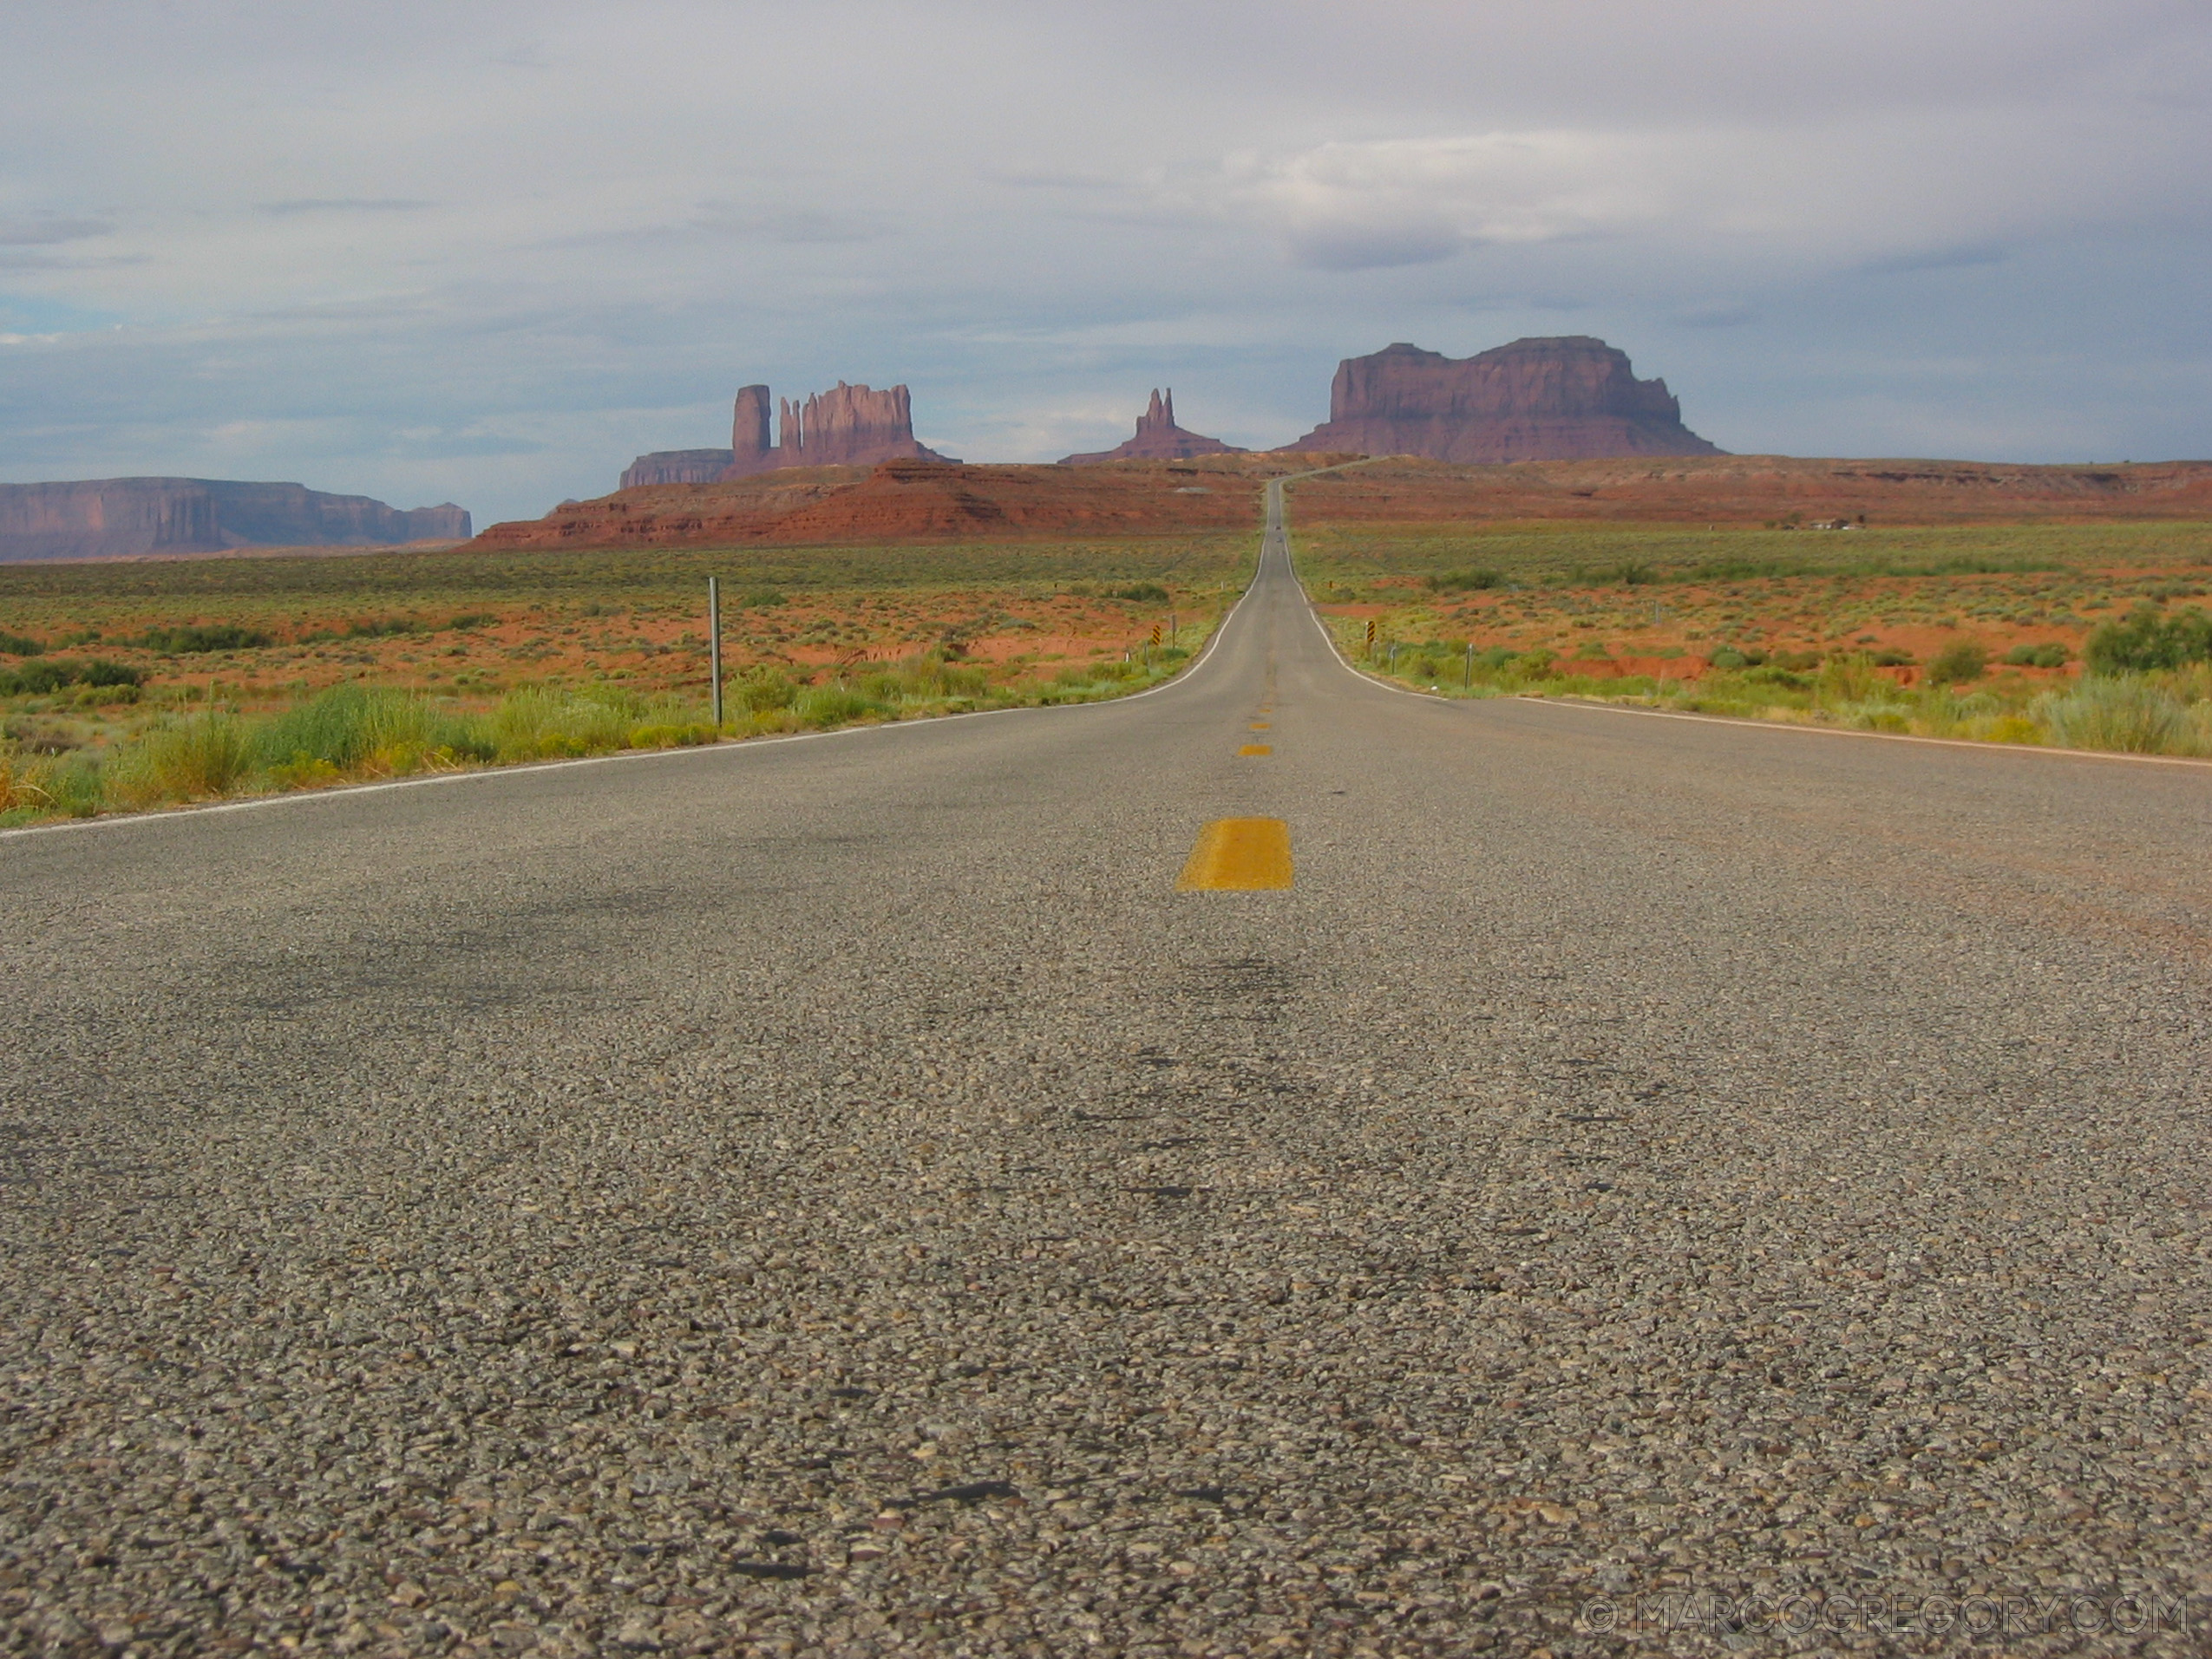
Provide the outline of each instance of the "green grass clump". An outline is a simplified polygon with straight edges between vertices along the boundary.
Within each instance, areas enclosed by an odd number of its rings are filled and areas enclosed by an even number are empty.
[[[107,796],[127,807],[148,807],[166,802],[220,799],[238,792],[253,770],[254,738],[245,722],[229,715],[210,713],[159,724],[145,734],[108,769],[102,781]]]
[[[307,782],[357,770],[402,776],[429,766],[495,759],[496,747],[476,722],[406,691],[350,684],[337,685],[259,724],[255,736],[256,760],[264,767]]]
[[[836,684],[808,688],[800,693],[794,706],[798,719],[804,724],[819,729],[851,723],[872,716],[880,717],[888,711],[887,705],[847,686]]]
[[[2149,754],[2193,753],[2194,722],[2189,705],[2168,687],[2140,675],[2089,678],[2070,692],[2046,694],[2035,706],[2035,718],[2052,733],[2052,741],[2065,747]]]
[[[505,762],[576,757],[614,752],[628,747],[632,732],[647,724],[665,724],[649,716],[666,711],[633,695],[597,688],[579,692],[532,686],[508,694],[490,720],[494,759]]]
[[[0,654],[29,656],[42,656],[46,648],[43,643],[30,637],[0,630]]]

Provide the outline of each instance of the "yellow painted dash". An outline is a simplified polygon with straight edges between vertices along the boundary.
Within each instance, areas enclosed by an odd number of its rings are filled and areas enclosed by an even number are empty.
[[[1248,728],[1254,731],[1262,731],[1270,729],[1270,722],[1262,721],[1252,722]]]
[[[1266,756],[1272,754],[1272,746],[1263,743],[1242,745],[1238,751],[1239,756]]]
[[[1214,820],[1204,826],[1176,884],[1177,891],[1254,891],[1289,889],[1294,883],[1288,826],[1283,820],[1266,818]]]

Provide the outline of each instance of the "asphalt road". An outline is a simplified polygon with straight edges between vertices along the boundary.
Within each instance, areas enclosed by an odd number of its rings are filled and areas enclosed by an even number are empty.
[[[1145,696],[0,839],[8,1035],[0,1055],[0,1623],[7,1652],[1577,1653],[1607,1651],[2202,1651],[2212,1618],[2206,1097],[2210,771],[1393,692],[1336,662],[1276,551],[1214,651],[1180,683]],[[1280,820],[1295,866],[1287,890],[1176,892],[1203,827],[1227,817]]]

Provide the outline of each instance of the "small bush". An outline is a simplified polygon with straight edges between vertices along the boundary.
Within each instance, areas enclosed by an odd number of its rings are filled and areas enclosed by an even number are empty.
[[[2063,643],[2053,642],[2046,643],[2024,644],[2013,647],[2003,659],[2007,666],[2052,669],[2063,667],[2071,658],[2071,651]]]
[[[1768,653],[1757,648],[1723,646],[1710,656],[1709,665],[1714,669],[1723,671],[1737,671],[1765,665],[1769,660]]]
[[[1487,568],[1470,568],[1430,575],[1425,583],[1432,591],[1447,592],[1495,589],[1502,585],[1502,578],[1499,572]]]
[[[154,628],[134,643],[149,650],[169,655],[203,654],[267,647],[273,643],[272,636],[263,630],[232,624],[197,624]]]
[[[1980,677],[1986,669],[1988,651],[1979,641],[1961,637],[1947,644],[1930,663],[1925,676],[1929,685],[1950,685],[1966,683]]]
[[[469,612],[456,615],[451,618],[447,625],[448,630],[456,631],[474,630],[488,626],[496,622],[497,618],[493,613]]]
[[[1807,689],[1812,683],[1807,676],[1775,663],[1748,669],[1744,676],[1747,683],[1793,690]]]
[[[1891,648],[1876,651],[1872,657],[1873,665],[1879,667],[1897,667],[1912,666],[1916,661],[1910,653],[1901,650]]]
[[[36,656],[43,654],[45,649],[43,643],[34,639],[0,630],[0,653],[22,656]]]
[[[2120,676],[2089,680],[2070,692],[2047,694],[2035,703],[2034,715],[2058,744],[2065,747],[2152,754],[2173,751],[2190,726],[2189,709],[2169,690],[2137,676]]]
[[[1862,703],[1874,700],[1893,683],[1878,672],[1874,660],[1863,653],[1848,653],[1833,657],[1821,669],[1816,683],[1823,697],[1839,703]]]
[[[759,589],[747,592],[739,603],[743,607],[759,609],[782,606],[788,603],[785,596],[780,591],[771,589]]]
[[[0,695],[49,695],[74,682],[74,675],[67,666],[49,661],[35,661],[12,670],[0,670]]]
[[[2138,605],[2125,619],[2100,626],[2090,637],[2085,649],[2085,662],[2091,675],[2108,676],[2176,669],[2196,663],[2212,661],[2212,616],[2197,607],[2166,615],[2149,603]]]
[[[1110,597],[1137,603],[1167,604],[1172,598],[1168,591],[1159,584],[1148,582],[1135,584],[1110,591]]]
[[[41,657],[11,670],[0,670],[0,695],[49,695],[67,686],[80,684],[95,687],[138,687],[146,677],[142,669],[99,658],[73,660]]]
[[[799,688],[790,676],[782,670],[763,665],[750,667],[729,687],[745,708],[756,714],[790,707],[796,698]]]

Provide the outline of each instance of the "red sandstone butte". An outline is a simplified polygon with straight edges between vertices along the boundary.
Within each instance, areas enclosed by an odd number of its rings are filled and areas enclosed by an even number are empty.
[[[1154,389],[1148,410],[1138,418],[1134,436],[1112,450],[1069,455],[1062,459],[1061,465],[1088,465],[1129,460],[1186,460],[1201,456],[1243,454],[1247,452],[1215,439],[1183,429],[1175,421],[1172,388],[1164,394]]]
[[[902,383],[883,390],[839,382],[834,389],[809,395],[804,403],[777,398],[777,442],[769,444],[770,388],[762,383],[741,388],[733,408],[731,448],[653,452],[638,457],[621,477],[622,490],[671,484],[726,481],[773,471],[802,467],[873,466],[892,460],[948,460],[913,439],[909,389]]]
[[[1369,455],[1412,455],[1464,463],[1495,463],[1636,455],[1709,455],[1724,453],[1681,424],[1679,405],[1662,380],[1637,381],[1626,354],[1592,336],[1527,338],[1459,361],[1400,342],[1369,356],[1343,360],[1332,382],[1330,420],[1287,447],[1294,451],[1351,451]]]

